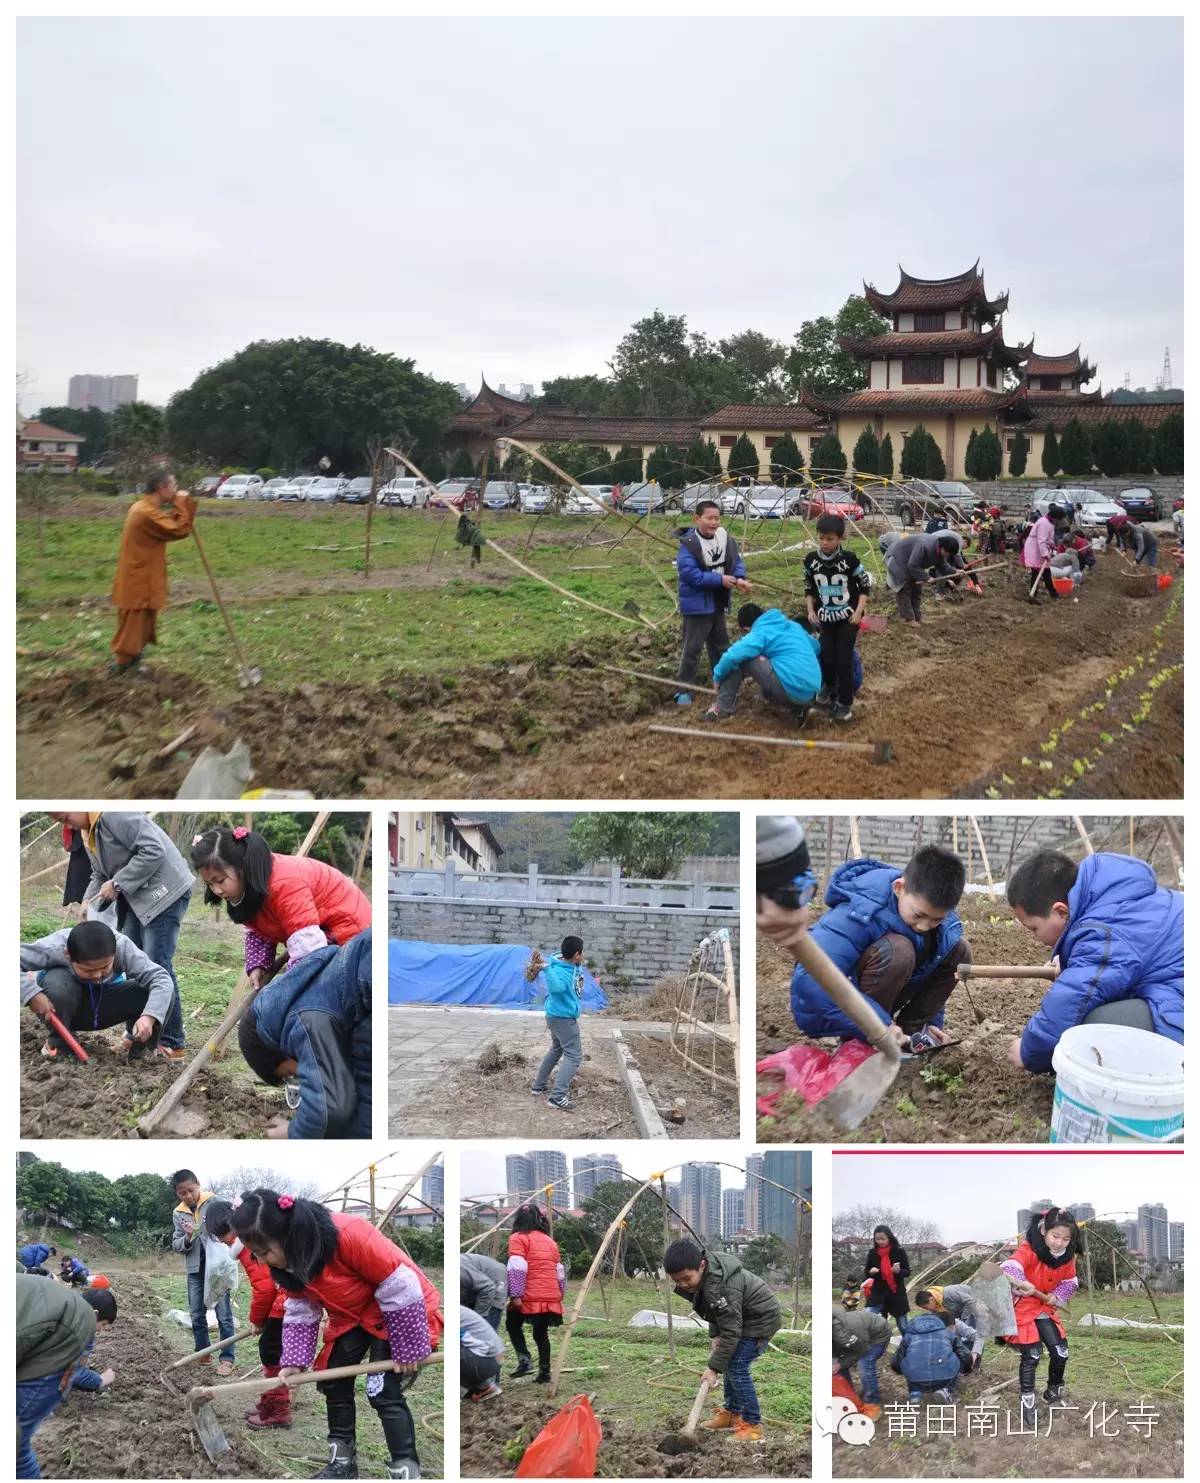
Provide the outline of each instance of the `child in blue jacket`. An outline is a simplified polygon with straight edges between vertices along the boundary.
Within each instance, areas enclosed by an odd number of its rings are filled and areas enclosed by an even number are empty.
[[[57,1254],[56,1246],[36,1242],[27,1244],[18,1249],[17,1260],[25,1269],[27,1273],[39,1275],[50,1275],[45,1270],[45,1262],[52,1256]]]
[[[732,590],[749,591],[745,567],[734,538],[721,524],[721,508],[715,501],[701,500],[696,507],[693,527],[680,531],[680,544],[676,559],[679,609],[682,623],[682,649],[677,679],[688,685],[696,684],[700,652],[707,647],[711,671],[729,644],[726,616]],[[681,690],[675,697],[678,704],[691,704],[691,692]]]
[[[579,1017],[584,978],[582,972],[583,940],[572,934],[563,939],[560,953],[550,959],[544,970],[548,990],[545,1005],[546,1025],[552,1043],[540,1064],[531,1089],[535,1096],[543,1095],[557,1066],[558,1072],[547,1104],[559,1111],[572,1111],[576,1105],[569,1096],[570,1084],[583,1061]]]
[[[951,1404],[959,1373],[971,1366],[970,1344],[955,1334],[953,1317],[922,1311],[916,1318],[910,1318],[891,1364],[892,1370],[903,1375],[908,1385],[909,1404],[919,1404],[923,1396],[929,1394],[945,1404]]]
[[[943,1040],[944,1009],[957,980],[957,968],[972,957],[955,910],[965,885],[965,869],[959,856],[940,846],[928,845],[918,849],[903,871],[869,858],[849,861],[834,871],[824,896],[829,909],[811,929],[814,941],[862,991],[881,1020],[901,1040],[919,1051]],[[791,1008],[799,1029],[811,1037],[865,1038],[851,1020],[839,1011],[802,966],[797,966],[791,984]]]
[[[717,699],[704,714],[705,721],[717,721],[734,713],[741,684],[748,679],[756,682],[768,703],[803,723],[821,685],[821,667],[811,635],[777,608],[764,609],[756,604],[745,604],[738,610],[737,621],[743,636],[725,651],[712,672],[719,689]]]
[[[1015,870],[1007,886],[1007,898],[1019,923],[1056,954],[1059,973],[1018,1040],[1013,1040],[1009,1056],[1014,1064],[1032,1072],[1050,1071],[1055,1047],[1065,1030],[1084,1023],[1118,1024],[1162,1035],[1182,1045],[1184,1037],[1184,949],[1182,892],[1160,886],[1150,866],[1136,858],[1110,853],[1088,855],[1079,865],[1062,853],[1047,850],[1036,853]]]
[[[299,1104],[289,1123],[272,1125],[266,1136],[296,1138],[364,1138],[371,1134],[371,928],[365,929],[340,947],[332,945],[312,952],[260,991],[238,1025],[241,1054],[263,1082],[273,1085],[299,1081]]]

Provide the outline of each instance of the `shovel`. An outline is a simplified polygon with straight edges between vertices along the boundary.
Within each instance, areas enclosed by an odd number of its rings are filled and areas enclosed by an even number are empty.
[[[256,687],[262,680],[261,667],[249,665],[223,600],[198,530],[193,525],[192,533],[214,596],[223,618],[239,662],[239,684],[243,689]]]
[[[682,1430],[665,1434],[660,1441],[657,1450],[668,1455],[677,1455],[681,1453],[695,1450],[698,1445],[696,1434],[697,1427],[712,1384],[708,1379],[703,1379],[701,1383],[686,1422]]]
[[[362,1375],[384,1374],[394,1371],[392,1361],[379,1361],[365,1364],[307,1371],[294,1376],[232,1382],[223,1385],[192,1387],[186,1398],[188,1410],[204,1450],[211,1461],[216,1462],[229,1450],[229,1445],[212,1405],[216,1397],[228,1394],[260,1394],[281,1385],[292,1387],[302,1384],[353,1378]],[[444,1357],[440,1351],[421,1361],[422,1365],[440,1361]]]
[[[160,1381],[173,1391],[175,1390],[168,1378],[170,1372],[195,1362],[220,1350],[246,1340],[254,1335],[256,1331],[252,1326],[236,1333],[228,1339],[220,1339],[212,1345],[193,1352],[166,1366],[159,1376]]]
[[[46,1021],[81,1063],[86,1063],[90,1060],[88,1054],[77,1040],[66,1027],[60,1017],[55,1012],[48,1012],[45,1017]]]

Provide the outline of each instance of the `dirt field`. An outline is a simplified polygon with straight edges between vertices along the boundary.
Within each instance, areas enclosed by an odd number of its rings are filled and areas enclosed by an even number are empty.
[[[925,1061],[904,1061],[888,1097],[852,1132],[836,1128],[793,1095],[781,1099],[778,1118],[759,1118],[758,1135],[763,1142],[817,1141],[910,1143],[925,1142],[1044,1142],[1048,1136],[1054,1077],[1018,1071],[1006,1060],[1010,1037],[1019,1034],[1046,987],[1038,980],[979,980],[958,985],[947,1004],[945,1029],[962,1042]],[[1013,920],[1005,904],[982,897],[965,900],[960,910],[977,963],[1045,963],[1047,951]],[[758,938],[757,1049],[759,1059],[801,1040],[790,1011],[789,990],[794,961],[769,941]],[[760,1094],[778,1085],[760,1078]]]
[[[1020,577],[1000,573],[985,595],[956,605],[931,603],[926,624],[916,635],[897,622],[862,641],[865,682],[851,725],[837,728],[837,741],[892,741],[896,761],[880,767],[866,757],[790,748],[704,742],[648,732],[649,724],[699,725],[699,709],[675,707],[668,687],[611,674],[598,666],[610,663],[670,676],[677,657],[677,620],[657,630],[564,641],[549,652],[415,673],[398,668],[368,685],[340,682],[289,684],[280,666],[253,692],[219,689],[155,660],[138,686],[137,722],[127,716],[129,686],[84,669],[48,672],[21,684],[18,713],[18,791],[30,795],[70,792],[114,796],[172,796],[203,744],[226,750],[240,737],[249,746],[258,785],[309,788],[317,797],[447,794],[554,798],[679,796],[680,790],[716,797],[1179,797],[1182,790],[1182,583],[1140,599],[1127,595],[1124,570],[1108,557],[1074,600],[1027,605]],[[717,731],[785,736],[779,720],[748,706]],[[164,762],[153,755],[192,723],[195,739]],[[836,739],[832,723],[814,714],[804,738]],[[398,595],[407,588],[407,568],[392,570]]]
[[[624,1036],[636,1059],[638,1068],[660,1111],[672,1108],[683,1114],[683,1122],[665,1121],[671,1138],[704,1138],[737,1137],[739,1130],[738,1096],[734,1089],[713,1084],[710,1078],[688,1066],[674,1054],[665,1038],[629,1033]],[[717,1071],[729,1076],[733,1075],[732,1056],[726,1047],[718,1047]]]

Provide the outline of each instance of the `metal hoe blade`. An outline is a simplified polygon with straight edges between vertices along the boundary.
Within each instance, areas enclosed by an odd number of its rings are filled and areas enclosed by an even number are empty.
[[[196,1431],[206,1454],[211,1461],[216,1462],[231,1449],[210,1400],[191,1400],[189,1404]]]
[[[874,1108],[890,1089],[895,1079],[900,1062],[877,1052],[843,1079],[819,1104],[821,1111],[839,1126],[847,1130],[854,1130]]]

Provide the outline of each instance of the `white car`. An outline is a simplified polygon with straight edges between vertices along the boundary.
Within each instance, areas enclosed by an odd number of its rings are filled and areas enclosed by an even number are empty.
[[[265,483],[258,497],[265,500],[278,500],[281,496],[282,492],[288,485],[290,481],[282,477],[275,477]]]
[[[738,515],[746,514],[753,518],[779,518],[795,512],[800,498],[796,491],[773,485],[759,485],[730,490],[722,500],[722,511]]]
[[[303,496],[308,502],[336,502],[345,487],[345,481],[336,477],[326,477],[312,480]]]
[[[217,491],[217,498],[239,500],[260,498],[263,487],[263,481],[259,475],[237,474],[227,477]]]
[[[426,482],[415,477],[395,477],[380,487],[377,497],[377,504],[412,508],[426,505],[429,501],[430,487]]]
[[[1074,522],[1079,529],[1103,529],[1107,521],[1114,516],[1127,514],[1125,506],[1097,491],[1084,489],[1072,491],[1074,508]]]
[[[548,486],[540,485],[531,485],[523,488],[520,493],[520,510],[525,513],[533,513],[538,514],[546,512],[551,506],[553,495],[552,491]]]
[[[280,495],[280,499],[295,500],[307,500],[309,489],[315,484],[321,482],[319,476],[297,476],[291,480]]]

